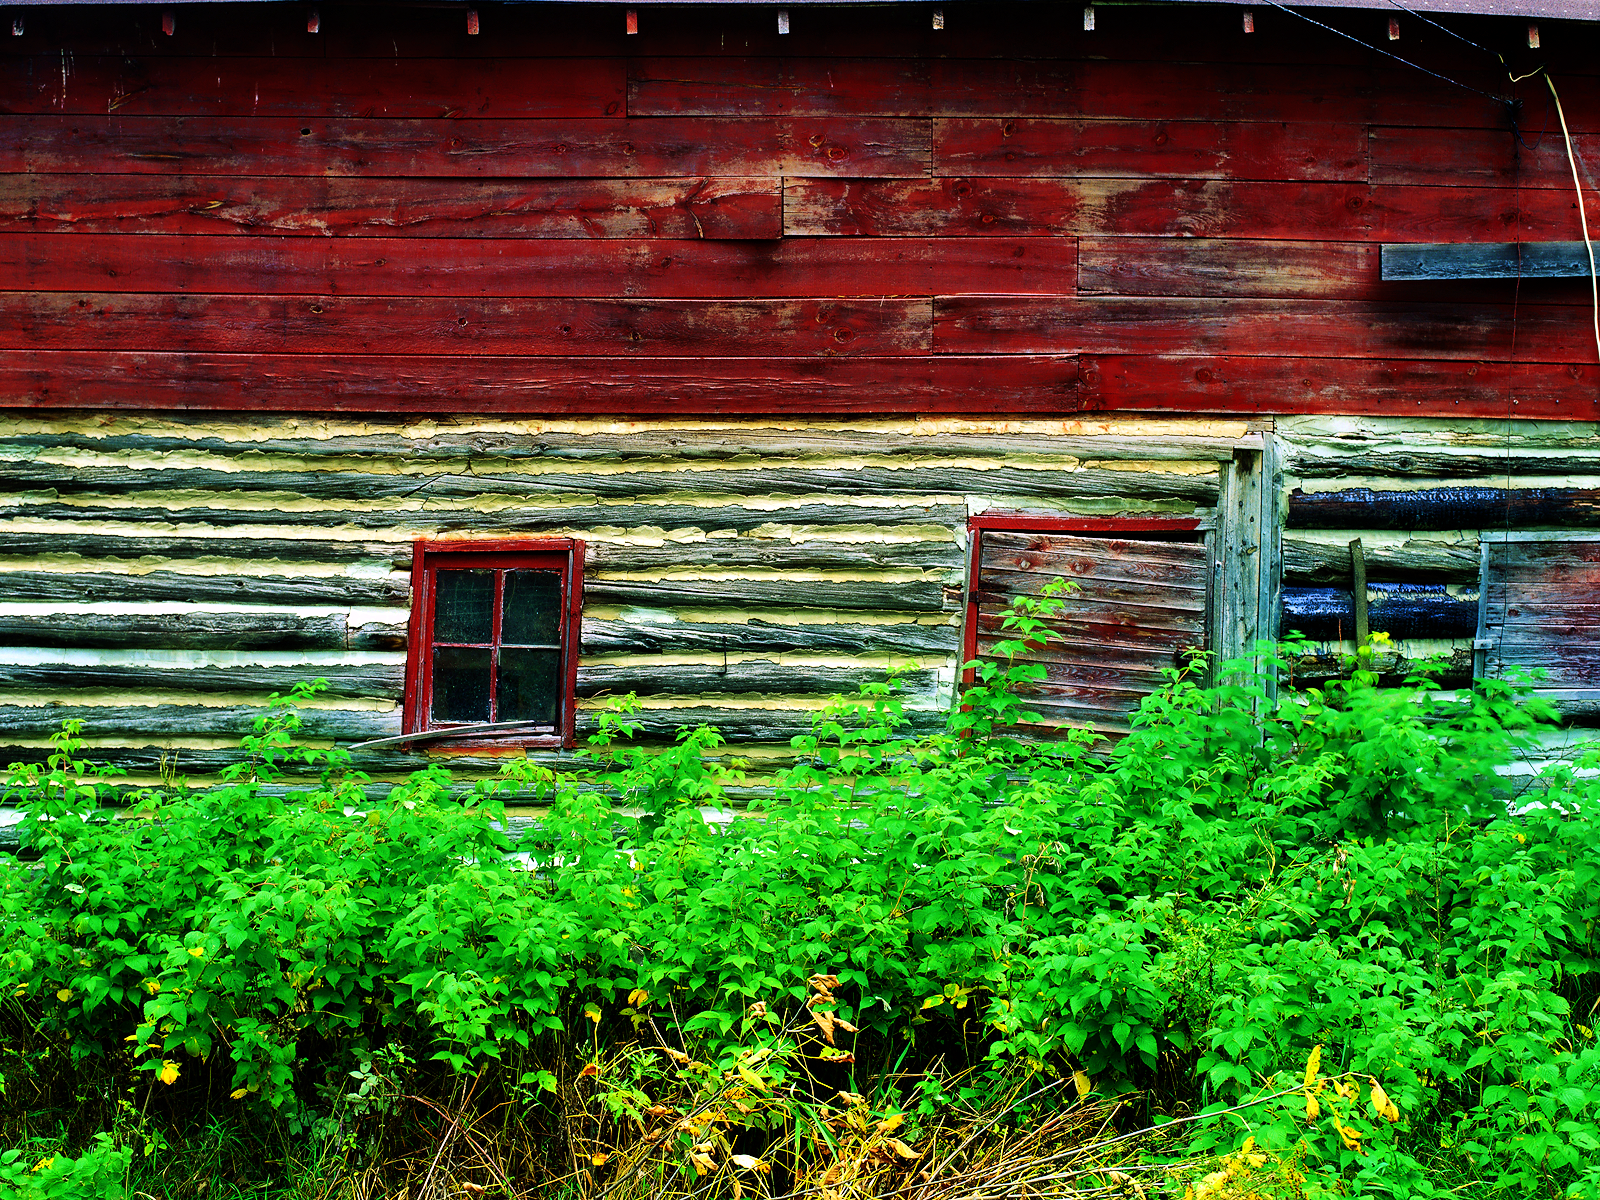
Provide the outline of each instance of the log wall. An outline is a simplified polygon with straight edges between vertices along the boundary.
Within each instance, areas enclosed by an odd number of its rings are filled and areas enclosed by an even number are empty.
[[[1407,13],[1392,45],[1384,12],[1321,11],[1316,19],[1412,59],[1432,76],[1272,8],[1244,35],[1234,8],[1111,6],[1086,33],[1077,10],[1029,4],[950,5],[942,32],[919,5],[797,7],[787,37],[760,6],[648,9],[630,37],[619,9],[582,5],[485,8],[478,37],[455,8],[321,5],[320,33],[308,33],[302,10],[262,3],[184,6],[169,37],[154,6],[36,6],[0,52],[0,405],[99,409],[559,413],[764,413],[1152,411],[1594,417],[1599,382],[1586,281],[1383,282],[1382,243],[1568,241],[1581,236],[1564,146],[1518,21],[1450,17],[1451,28],[1507,56],[1500,61]],[[1538,60],[1557,78],[1582,162],[1600,148],[1600,78],[1582,25],[1547,21]]]
[[[709,720],[754,755],[781,754],[831,696],[897,667],[918,723],[942,723],[959,663],[968,516],[995,512],[1216,519],[1220,484],[1241,442],[1262,443],[1243,420],[686,420],[215,417],[85,414],[9,415],[0,424],[0,762],[34,757],[63,717],[84,718],[96,753],[145,777],[164,769],[202,777],[227,760],[270,693],[318,676],[331,687],[305,717],[311,734],[345,744],[399,733],[413,544],[418,538],[577,537],[587,542],[580,669],[580,734],[606,696],[637,692],[651,734]],[[412,769],[426,758],[392,746],[360,753],[359,765],[381,777]],[[470,770],[494,765],[482,757],[451,760]]]

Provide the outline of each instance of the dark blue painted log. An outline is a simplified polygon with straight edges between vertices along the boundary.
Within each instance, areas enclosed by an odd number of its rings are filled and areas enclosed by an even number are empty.
[[[1384,244],[1381,251],[1381,274],[1383,279],[1415,281],[1514,278],[1589,278],[1591,266],[1585,242],[1396,244]]]
[[[1439,585],[1408,583],[1368,583],[1370,631],[1385,632],[1396,638],[1454,638],[1475,636],[1479,601],[1476,592],[1452,595]],[[1354,639],[1355,621],[1350,589],[1311,588],[1285,588],[1282,627],[1285,633],[1296,631],[1314,640]]]
[[[1592,489],[1459,486],[1403,491],[1379,491],[1368,488],[1352,488],[1336,491],[1305,493],[1296,488],[1288,498],[1287,525],[1293,528],[1402,531],[1533,527],[1600,528],[1600,491]]]

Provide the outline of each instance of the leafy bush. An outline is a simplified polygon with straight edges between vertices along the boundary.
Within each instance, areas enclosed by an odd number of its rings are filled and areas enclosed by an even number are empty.
[[[736,810],[728,789],[750,782],[712,729],[685,730],[671,748],[635,746],[625,706],[607,714],[583,764],[565,773],[514,760],[500,778],[457,788],[441,767],[420,771],[377,802],[342,754],[299,747],[293,696],[275,702],[225,784],[195,792],[147,791],[116,821],[104,811],[105,785],[69,728],[46,764],[12,769],[9,794],[25,807],[25,861],[0,868],[0,982],[17,1035],[173,1114],[230,1112],[351,1149],[366,1113],[433,1087],[526,1113],[586,1113],[592,1133],[551,1116],[544,1169],[578,1183],[599,1178],[614,1155],[657,1178],[710,1179],[731,1194],[776,1186],[737,1155],[801,1178],[839,1159],[850,1128],[895,1162],[881,1120],[909,1150],[942,1113],[999,1105],[1004,1130],[1092,1092],[1121,1102],[1122,1122],[1169,1125],[1168,1151],[1225,1156],[1190,1181],[1195,1196],[1240,1194],[1242,1185],[1386,1195],[1600,1196],[1600,1057],[1589,1022],[1598,997],[1596,784],[1585,772],[1555,771],[1514,811],[1501,774],[1549,715],[1517,690],[1487,681],[1470,694],[1378,688],[1371,673],[1273,698],[1247,662],[1222,667],[1217,686],[1177,669],[1113,749],[1083,733],[1045,744],[1010,737],[1040,668],[984,661],[945,734],[911,737],[892,679],[830,708],[761,801]],[[548,806],[538,828],[513,847],[503,830],[506,800]],[[1044,635],[1048,596],[1014,612],[1012,654]],[[1072,1081],[1024,1104],[1017,1081]]]

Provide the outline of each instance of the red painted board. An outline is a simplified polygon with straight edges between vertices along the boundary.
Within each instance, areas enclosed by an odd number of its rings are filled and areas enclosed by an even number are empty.
[[[1137,178],[1160,176],[1201,179],[1367,181],[1366,128],[1355,123],[1318,125],[1180,120],[1136,121],[990,117],[986,118],[940,118],[934,122],[934,172],[939,175],[1016,177]]]
[[[449,58],[389,60],[382,59],[142,57],[72,55],[66,62],[60,49],[32,59],[12,60],[0,87],[0,114],[106,115],[360,117],[409,118],[482,117],[621,117],[625,112],[625,62],[620,57],[475,60],[469,69]]]
[[[110,233],[217,233],[363,237],[608,238],[772,239],[780,236],[780,185],[778,179],[694,178],[637,180],[382,180],[250,177],[226,179],[172,175],[0,175],[0,229]]]
[[[1097,237],[1079,241],[1079,293],[1136,296],[1244,296],[1349,299],[1366,297],[1380,286],[1380,246],[1369,242],[1259,240],[1231,238],[1159,238]]]
[[[0,277],[20,289],[43,291],[197,292],[393,296],[779,297],[932,295],[936,291],[1069,294],[1074,290],[1076,247],[1072,239],[792,239],[769,242],[658,240],[604,240],[247,238],[197,235],[143,236],[0,233]]]
[[[1131,120],[1171,120],[1176,110],[1187,120],[1292,122],[1494,127],[1505,107],[1491,98],[1438,81],[1402,66],[1327,67],[1314,71],[1291,65],[1096,59],[985,59],[753,58],[639,57],[629,60],[628,111],[634,115],[789,115],[1068,117]],[[1592,81],[1574,80],[1576,107],[1600,96]],[[1481,83],[1490,91],[1505,76],[1485,71]],[[1086,45],[1077,54],[1095,53]]]
[[[438,119],[342,119],[275,117],[152,117],[115,114],[96,116],[16,116],[6,119],[0,149],[0,172],[255,176],[294,175],[364,177],[553,177],[758,176],[887,177],[928,175],[931,161],[931,121],[819,118],[735,120],[698,118]]]
[[[877,298],[852,301],[786,300],[705,301],[352,297],[0,292],[0,349],[160,350],[164,351],[330,355],[491,355],[644,357],[924,355],[930,352],[932,301]]]
[[[1546,126],[1534,105],[1534,113],[1523,113],[1523,121],[1533,120],[1532,128],[1523,128],[1521,141],[1511,127],[1446,131],[1386,126],[1374,127],[1370,133],[1372,182],[1380,184],[1483,188],[1554,188],[1572,194],[1575,186],[1556,114],[1549,112]],[[1583,164],[1600,162],[1600,134],[1579,134],[1572,139],[1586,191],[1594,188],[1592,173],[1584,171]]]
[[[953,234],[1066,235],[1143,235],[1355,241],[1493,241],[1513,238],[1560,240],[1577,221],[1569,200],[1543,191],[1514,193],[1447,188],[1369,188],[1361,184],[1184,180],[1121,180],[1005,179],[956,177],[927,180],[794,180],[784,190],[785,236],[854,236],[935,237]]]
[[[1320,359],[1379,358],[1482,360],[1486,358],[1559,363],[1593,361],[1596,351],[1591,305],[1519,304],[1492,304],[1463,304],[1267,299],[1202,299],[1022,297],[937,297],[933,346],[940,353],[1068,353],[1126,355],[1274,356],[1291,349],[1297,356]]]
[[[1600,368],[1593,365],[1468,362],[1197,356],[1085,356],[1081,358],[1082,381],[1081,400],[1085,411],[1117,411],[1276,414],[1326,413],[1331,414],[1458,417],[1507,417],[1585,420],[1600,418]]]
[[[400,357],[0,351],[0,407],[181,410],[548,413],[761,413],[805,415],[922,412],[1059,412],[1076,408],[1077,362],[1072,357],[643,359],[583,358],[526,360],[513,357]]]

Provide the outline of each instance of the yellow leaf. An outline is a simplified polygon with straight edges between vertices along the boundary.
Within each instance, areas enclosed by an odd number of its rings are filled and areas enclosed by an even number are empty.
[[[143,984],[150,994],[154,995],[158,994],[161,988],[161,984],[159,980],[155,979],[145,979]]]
[[[237,1100],[244,1098],[248,1093],[248,1088],[242,1087],[230,1092],[230,1099]]]
[[[1320,1106],[1316,1097],[1313,1093],[1308,1090],[1305,1094],[1306,1102],[1306,1118],[1308,1122],[1312,1122],[1316,1121],[1320,1113]]]
[[[1371,1085],[1371,1102],[1378,1115],[1392,1123],[1397,1122],[1400,1118],[1399,1110],[1375,1078],[1369,1077]]]
[[[1075,1070],[1073,1074],[1074,1085],[1080,1100],[1086,1100],[1092,1090],[1092,1080],[1083,1070]]]
[[[71,1000],[73,994],[71,990],[63,988],[57,991],[56,995],[58,1000],[62,1002],[67,1002]]]
[[[945,1002],[945,997],[941,995],[936,995],[928,998],[923,1001],[921,1007],[923,1011],[941,1005]]]
[[[899,1139],[890,1138],[887,1143],[897,1156],[908,1160],[920,1158],[923,1154],[914,1150]]]
[[[1334,1127],[1345,1147],[1350,1150],[1361,1151],[1361,1133],[1345,1126],[1335,1117],[1333,1121]]]
[[[589,1019],[598,1026],[601,1020],[601,1010],[595,1005],[591,1003],[584,1006],[583,1015]]]
[[[904,1114],[897,1113],[889,1116],[879,1122],[877,1127],[880,1133],[891,1133],[900,1127],[904,1120]]]
[[[596,1077],[601,1073],[597,1062],[590,1062],[585,1065],[579,1073],[579,1078]]]
[[[180,1069],[178,1063],[170,1060],[163,1060],[161,1069],[157,1076],[163,1084],[171,1085],[178,1079]]]
[[[606,1153],[596,1153],[591,1155],[591,1161],[592,1165],[597,1167],[605,1164],[608,1160],[610,1156]]]
[[[643,989],[636,988],[628,994],[628,1001],[631,1006],[640,1007],[648,1004],[650,1000],[649,993]]]
[[[731,1161],[742,1169],[762,1173],[769,1173],[771,1169],[769,1164],[759,1158],[746,1154],[736,1154],[731,1156]]]
[[[189,947],[188,952],[192,957],[199,958],[204,957],[205,951],[203,947],[195,947]]]
[[[1319,1044],[1313,1048],[1308,1057],[1305,1069],[1303,1086],[1309,1088],[1316,1079],[1319,1073],[1323,1047]]]

